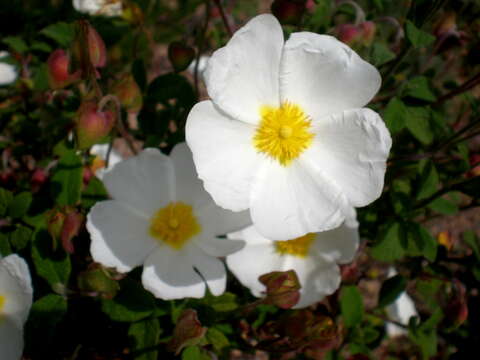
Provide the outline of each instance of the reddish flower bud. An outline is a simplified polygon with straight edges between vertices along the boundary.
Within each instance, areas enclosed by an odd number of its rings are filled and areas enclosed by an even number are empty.
[[[203,327],[198,319],[196,310],[190,309],[185,309],[182,313],[178,319],[174,330],[172,338],[167,345],[167,349],[177,355],[180,353],[183,348],[194,345],[198,344],[205,335],[207,328]]]
[[[175,71],[176,72],[180,72],[186,69],[190,65],[193,60],[195,56],[195,50],[183,43],[179,42],[171,42],[168,48],[168,57]]]
[[[468,317],[468,306],[467,301],[466,290],[465,286],[459,280],[455,279],[453,281],[453,292],[444,312],[445,316],[445,325],[449,327],[458,327],[465,322]]]
[[[98,111],[98,106],[95,102],[87,101],[82,104],[77,112],[76,127],[76,135],[78,143],[78,147],[81,149],[86,149],[98,142],[107,135],[108,135],[114,125],[115,119],[113,112],[107,110],[103,112]]]
[[[305,12],[306,8],[306,0],[275,0],[271,6],[271,11],[274,16],[278,19],[281,24],[288,25],[295,25],[299,24]]]
[[[471,177],[480,176],[480,154],[472,154],[469,159],[470,164],[471,168],[467,174],[467,177]]]
[[[285,309],[289,309],[299,302],[300,295],[299,291],[301,287],[297,276],[294,270],[290,270],[285,272],[273,272],[259,276],[259,281],[266,286],[266,295],[265,302],[279,307]]]
[[[112,91],[118,98],[127,111],[133,113],[137,113],[142,109],[143,101],[141,91],[139,87],[131,74],[123,74],[120,78],[114,85]]]
[[[103,40],[95,29],[88,23],[88,48],[89,52],[90,60],[93,66],[97,68],[104,67],[106,64],[107,54],[105,45]]]
[[[75,72],[74,74],[69,74],[70,58],[66,52],[62,49],[57,49],[50,55],[47,61],[48,71],[48,75],[50,87],[54,89],[59,89],[65,87],[69,85],[73,82],[79,79],[79,72]]]
[[[345,265],[341,265],[341,275],[342,283],[347,284],[355,284],[358,280],[359,279],[361,274],[356,261],[353,262]]]
[[[47,214],[47,229],[53,241],[53,249],[55,250],[57,247],[58,241],[61,237],[63,227],[66,216],[64,213],[58,210],[50,210]]]
[[[376,30],[376,26],[372,21],[368,21],[358,24],[360,25],[348,24],[342,24],[338,26],[336,32],[339,40],[345,43],[350,46],[359,45],[368,45],[372,42],[375,35]]]
[[[35,169],[30,179],[30,182],[32,189],[33,192],[37,192],[43,185],[48,179],[48,175],[46,171],[44,169],[38,168],[36,169]]]
[[[78,235],[80,229],[84,221],[84,216],[74,210],[67,213],[64,221],[61,233],[61,242],[63,247],[65,251],[69,253],[73,253],[74,249],[72,241],[73,238]]]
[[[362,32],[362,40],[365,42],[363,43],[368,45],[371,44],[374,38],[376,31],[376,24],[370,21],[366,21],[360,24],[359,25],[359,26]]]

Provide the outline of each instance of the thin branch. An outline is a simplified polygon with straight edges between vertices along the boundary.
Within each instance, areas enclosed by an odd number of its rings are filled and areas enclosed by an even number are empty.
[[[226,30],[229,36],[231,37],[233,36],[233,32],[226,16],[225,12],[221,3],[221,0],[213,0],[218,8],[223,22]]]
[[[446,94],[445,94],[438,99],[434,104],[434,106],[437,106],[442,104],[448,100],[454,97],[466,92],[476,86],[480,84],[480,73],[474,76],[470,79],[468,80],[457,88]]]

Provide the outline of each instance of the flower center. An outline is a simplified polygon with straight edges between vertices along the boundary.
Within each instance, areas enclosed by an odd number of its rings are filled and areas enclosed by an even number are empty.
[[[292,240],[282,241],[275,241],[275,248],[276,252],[282,255],[291,255],[299,257],[307,257],[311,244],[315,238],[315,233],[309,233],[305,235]]]
[[[5,305],[6,300],[5,296],[1,295],[0,296],[0,313],[2,312]]]
[[[94,174],[97,170],[104,168],[106,164],[106,161],[101,158],[102,157],[96,156],[93,160],[91,165],[91,169]]]
[[[201,231],[201,227],[193,213],[192,207],[182,202],[171,202],[165,207],[158,210],[153,216],[150,221],[149,234],[153,237],[161,242],[165,243],[176,250],[180,250],[188,241],[190,239]]]
[[[261,107],[261,120],[253,139],[254,145],[257,150],[279,161],[281,165],[286,166],[311,145],[314,135],[311,131],[311,121],[309,118],[299,106],[288,102],[284,102],[277,108],[266,106]]]

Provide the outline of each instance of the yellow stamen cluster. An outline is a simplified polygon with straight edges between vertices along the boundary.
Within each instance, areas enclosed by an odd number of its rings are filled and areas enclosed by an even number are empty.
[[[201,227],[193,213],[192,207],[182,202],[172,202],[165,207],[158,210],[154,215],[151,220],[149,231],[150,235],[161,242],[165,243],[174,249],[179,250],[194,236],[201,232]]]
[[[254,145],[257,150],[279,161],[281,165],[287,166],[305,150],[311,145],[314,135],[311,131],[311,121],[309,118],[299,106],[285,101],[279,108],[265,106],[261,108],[261,120],[253,139]]]
[[[292,240],[282,241],[275,241],[275,246],[276,252],[282,255],[291,255],[299,257],[306,257],[308,254],[311,245],[315,238],[315,233],[309,233],[305,235]]]

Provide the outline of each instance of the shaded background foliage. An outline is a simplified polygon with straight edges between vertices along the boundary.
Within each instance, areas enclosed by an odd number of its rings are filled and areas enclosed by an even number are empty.
[[[478,85],[480,81],[480,4],[474,0],[366,0],[352,1],[314,0],[256,1],[151,0],[125,1],[122,17],[86,16],[75,11],[68,0],[16,0],[0,5],[0,47],[11,55],[0,60],[14,65],[20,77],[13,84],[0,87],[0,251],[4,256],[16,251],[28,261],[33,277],[35,301],[26,328],[25,359],[153,359],[180,356],[186,359],[210,358],[213,353],[222,358],[259,357],[309,357],[319,359],[458,359],[469,358],[478,345],[480,260],[479,234],[480,144],[480,107]],[[83,98],[115,93],[115,82],[122,76],[133,75],[143,105],[138,113],[123,102],[117,124],[108,135],[94,142],[110,143],[126,156],[146,146],[158,147],[166,153],[184,138],[184,124],[190,107],[206,96],[199,69],[184,70],[196,58],[207,55],[227,42],[231,32],[258,13],[271,11],[284,23],[285,34],[301,30],[332,34],[349,44],[365,59],[379,68],[384,84],[369,106],[381,114],[394,139],[382,197],[373,204],[358,211],[362,245],[355,262],[342,268],[343,283],[339,291],[312,308],[298,311],[284,310],[267,303],[260,304],[230,275],[227,292],[219,297],[207,296],[200,300],[160,301],[141,287],[138,269],[125,276],[92,263],[84,218],[92,204],[108,196],[91,169],[94,158],[88,150],[77,151],[78,143],[72,135],[78,125],[78,110]],[[70,51],[79,43],[80,29],[86,20],[98,31],[108,50],[107,66],[100,69],[98,78],[72,57],[71,71],[82,69],[81,79],[70,86],[54,90],[50,87],[47,60],[58,47]],[[396,322],[385,309],[405,290],[413,297],[419,315],[403,326],[406,335],[388,338],[384,324]],[[389,267],[394,266],[399,275],[387,276]]]

